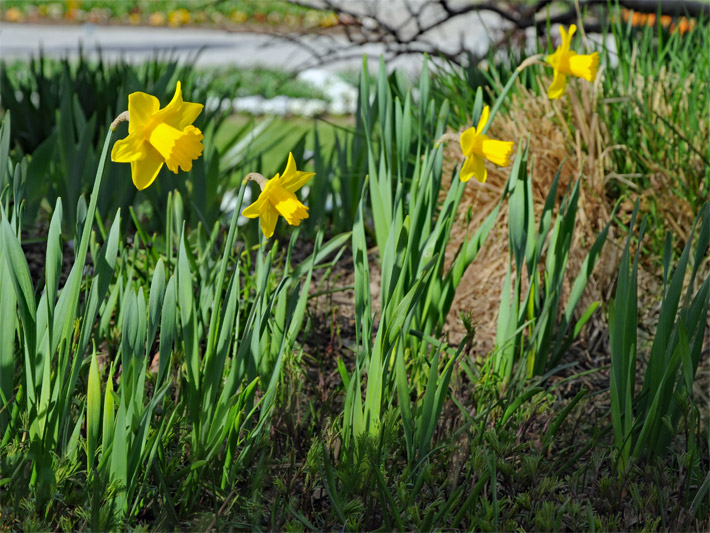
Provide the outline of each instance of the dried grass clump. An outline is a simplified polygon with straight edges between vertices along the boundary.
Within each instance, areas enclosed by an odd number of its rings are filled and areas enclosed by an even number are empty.
[[[650,186],[642,190],[632,179],[624,181],[639,193],[645,210],[656,209],[666,231],[672,231],[681,246],[686,242],[695,220],[697,203],[690,200],[693,196],[708,199],[708,191],[702,183],[707,163],[702,153],[705,149],[710,135],[710,117],[707,113],[708,102],[702,100],[707,91],[694,91],[695,85],[708,85],[708,80],[700,80],[693,72],[683,77],[663,66],[657,75],[652,78],[638,74],[635,79],[630,97],[636,104],[629,102],[638,116],[645,117],[642,133],[645,142],[634,148],[633,159],[645,171],[643,175],[650,181]],[[705,110],[704,115],[698,116],[698,110]]]
[[[578,83],[577,88],[570,88],[565,97],[557,101],[551,101],[544,95],[536,95],[519,85],[511,96],[510,111],[497,115],[490,132],[493,138],[529,142],[531,155],[535,212],[539,215],[557,170],[562,165],[559,190],[561,197],[569,184],[581,173],[582,184],[575,233],[568,268],[568,283],[576,276],[589,247],[608,220],[612,209],[604,193],[605,175],[605,161],[609,152],[606,131],[597,114],[596,90],[588,84]],[[470,312],[477,327],[477,352],[484,356],[494,348],[497,315],[501,291],[508,262],[507,207],[505,205],[486,245],[461,281],[446,325],[452,340],[457,340],[463,332],[459,316],[462,311]],[[483,184],[470,180],[462,199],[459,223],[454,226],[448,253],[452,256],[467,234],[474,231],[491,211],[502,194],[510,169],[489,165],[487,182]],[[580,304],[582,310],[593,301],[607,298],[618,262],[618,248],[606,246]],[[452,171],[461,158],[460,146],[452,142],[445,150],[446,170]],[[604,327],[598,315],[592,322],[591,329]],[[470,207],[473,216],[468,228],[464,218]],[[545,87],[550,81],[542,79],[541,83]]]

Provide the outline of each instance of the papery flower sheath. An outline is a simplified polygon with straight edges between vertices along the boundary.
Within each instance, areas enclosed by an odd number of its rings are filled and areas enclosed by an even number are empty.
[[[165,108],[161,109],[159,101],[155,96],[141,92],[135,92],[129,95],[128,110],[129,136],[114,143],[111,156],[113,162],[131,163],[132,177],[135,186],[141,191],[152,184],[164,163],[174,174],[180,169],[187,171],[192,170],[192,162],[201,156],[203,149],[203,133],[192,124],[204,107],[201,103],[183,102],[180,83],[178,80],[175,93],[171,101]]]
[[[487,170],[485,166],[484,158],[499,166],[508,166],[513,150],[514,143],[512,142],[491,139],[482,132],[489,119],[489,107],[485,105],[478,124],[476,128],[469,128],[460,135],[460,142],[463,154],[466,158],[459,174],[460,179],[463,183],[469,181],[471,177],[475,177],[481,183],[485,182],[487,177]]]
[[[553,54],[547,56],[545,60],[554,70],[554,76],[553,81],[548,90],[548,97],[552,99],[560,98],[565,92],[567,76],[570,75],[582,78],[592,83],[596,77],[599,63],[599,57],[597,52],[590,54],[578,54],[574,51],[570,50],[571,40],[576,30],[576,25],[572,24],[567,32],[564,27],[560,26],[560,31],[562,42]]]
[[[294,193],[311,179],[316,173],[298,171],[292,154],[289,153],[287,165],[282,175],[276,174],[272,179],[267,180],[259,174],[253,173],[248,175],[246,179],[256,180],[262,190],[257,200],[243,210],[242,215],[248,218],[260,218],[260,227],[267,239],[273,235],[279,214],[284,217],[289,225],[299,226],[302,220],[308,218],[308,207],[301,203]]]

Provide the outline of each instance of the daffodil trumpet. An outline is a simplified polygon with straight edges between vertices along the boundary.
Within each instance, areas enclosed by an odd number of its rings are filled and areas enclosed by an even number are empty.
[[[302,220],[308,218],[308,208],[296,198],[295,192],[308,182],[316,174],[298,171],[292,153],[289,153],[287,165],[282,175],[276,174],[272,179],[268,180],[262,175],[255,172],[247,174],[245,181],[254,181],[259,185],[261,192],[257,200],[242,211],[242,215],[248,218],[259,218],[261,230],[267,239],[273,235],[279,215],[283,216],[289,225],[299,226]]]
[[[560,33],[562,41],[553,54],[549,55],[545,58],[545,62],[554,69],[553,81],[548,90],[548,97],[552,99],[558,99],[564,94],[567,80],[567,76],[573,76],[585,79],[590,82],[594,81],[597,74],[599,63],[599,57],[597,52],[590,54],[580,54],[570,49],[572,37],[576,31],[576,25],[572,24],[567,32],[563,26],[560,26]]]

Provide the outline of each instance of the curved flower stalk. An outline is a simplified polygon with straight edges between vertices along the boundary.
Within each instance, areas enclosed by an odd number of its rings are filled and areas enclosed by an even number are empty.
[[[111,158],[113,162],[131,163],[133,181],[138,190],[143,190],[152,184],[164,163],[172,172],[177,173],[179,168],[186,172],[192,169],[192,161],[198,159],[203,151],[203,133],[192,124],[204,107],[202,104],[186,102],[182,99],[181,84],[178,80],[175,93],[170,103],[161,110],[157,97],[141,92],[135,92],[129,95],[128,111],[121,114],[110,127],[114,130],[121,121],[129,120],[129,135],[124,139],[117,141],[112,148]]]
[[[483,159],[487,159],[497,165],[505,167],[509,165],[514,143],[512,142],[491,139],[483,132],[488,122],[490,113],[489,106],[484,106],[477,128],[469,128],[460,135],[460,142],[463,153],[466,158],[459,174],[460,180],[466,183],[472,176],[482,183],[487,180],[487,170]]]
[[[567,76],[570,75],[582,78],[592,83],[596,77],[599,63],[599,57],[597,52],[590,54],[578,54],[570,48],[572,37],[576,31],[576,25],[572,24],[567,32],[564,27],[560,26],[560,31],[562,42],[553,54],[549,55],[545,58],[545,62],[554,69],[554,76],[553,81],[548,90],[548,97],[552,99],[558,99],[563,95],[566,87]]]
[[[294,193],[311,179],[316,173],[298,171],[292,153],[289,154],[287,165],[282,175],[276,174],[272,179],[268,180],[258,173],[251,173],[246,176],[246,180],[256,181],[261,188],[261,192],[257,200],[243,210],[242,215],[248,218],[260,218],[260,227],[266,238],[270,238],[273,234],[279,214],[284,217],[289,225],[299,226],[302,220],[308,218],[308,207],[299,201]]]

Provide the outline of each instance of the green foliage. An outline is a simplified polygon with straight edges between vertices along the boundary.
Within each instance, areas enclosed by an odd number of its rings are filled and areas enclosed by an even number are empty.
[[[4,109],[22,117],[7,133],[10,137],[9,148],[29,155],[24,184],[25,213],[24,224],[32,228],[45,211],[49,211],[59,196],[63,199],[63,233],[69,236],[77,221],[77,208],[81,195],[90,190],[101,147],[99,142],[105,135],[109,123],[126,108],[127,97],[132,92],[141,91],[157,95],[164,106],[172,98],[177,80],[181,81],[186,101],[206,102],[209,96],[216,100],[233,95],[238,86],[219,86],[218,77],[200,76],[189,62],[183,65],[174,60],[157,58],[147,64],[136,66],[126,62],[90,62],[82,58],[74,63],[67,59],[56,62],[41,57],[24,68],[0,69],[0,100]],[[155,215],[143,218],[149,232],[160,228],[150,220],[164,217],[169,192],[177,188],[190,207],[185,213],[188,223],[194,226],[198,221],[210,228],[220,217],[220,203],[234,173],[245,174],[245,164],[253,164],[270,145],[246,151],[244,147],[265,134],[263,128],[246,126],[231,134],[225,153],[220,153],[215,142],[227,113],[218,108],[203,111],[195,123],[203,132],[205,150],[186,177],[178,180],[166,169],[146,193],[139,196],[131,182],[129,165],[109,165],[106,180],[113,185],[101,189],[98,200],[101,219],[113,217],[118,209],[127,212],[132,205],[141,214]],[[130,219],[124,218],[122,230],[127,230]],[[127,126],[119,126],[118,132],[123,133]],[[240,140],[242,148],[236,149]]]
[[[564,305],[561,297],[579,211],[580,179],[559,192],[559,170],[537,221],[532,204],[533,166],[528,145],[521,143],[504,191],[488,217],[454,251],[450,243],[465,188],[456,169],[445,177],[442,137],[449,125],[477,124],[484,102],[482,89],[465,93],[455,75],[431,77],[426,66],[417,83],[381,67],[372,77],[365,62],[360,81],[359,112],[352,127],[338,126],[332,143],[316,128],[311,138],[269,121],[218,131],[220,115],[204,116],[205,153],[188,175],[170,183],[162,176],[136,200],[123,166],[106,164],[113,136],[105,128],[112,116],[86,110],[71,95],[76,69],[63,72],[48,135],[28,154],[10,131],[18,121],[15,108],[7,110],[0,131],[0,483],[0,519],[10,529],[262,529],[277,530],[590,529],[708,529],[708,432],[694,393],[710,297],[710,280],[695,284],[705,273],[710,235],[710,205],[703,207],[686,246],[676,259],[670,235],[664,242],[663,296],[658,324],[645,366],[637,335],[639,247],[630,258],[637,210],[633,214],[614,299],[610,306],[611,382],[594,361],[584,361],[573,342],[598,305],[578,314],[577,304],[610,231],[607,225],[592,244]],[[509,257],[499,310],[496,350],[486,355],[475,349],[476,324],[464,314],[465,338],[454,344],[445,329],[457,287],[493,229],[504,201],[508,203]],[[287,238],[265,241],[254,222],[239,226],[246,185],[228,191],[246,170],[282,169],[287,151],[293,151],[300,168],[311,160],[317,174],[303,195],[311,216]],[[491,65],[486,82],[498,90],[490,120],[503,108],[517,80],[534,84],[533,74]],[[32,260],[27,228],[41,231],[40,271]],[[158,68],[162,97],[169,96],[179,71]],[[222,221],[218,205],[226,191],[235,198],[230,220]],[[334,299],[322,309],[322,302],[353,289],[353,309]],[[203,94],[196,77],[189,100]],[[448,87],[451,103],[437,102]],[[47,212],[46,229],[34,222]]]
[[[660,312],[640,391],[636,390],[638,342],[637,338],[638,316],[638,247],[632,263],[630,248],[639,207],[637,201],[629,227],[629,235],[623,252],[615,297],[609,304],[610,347],[612,356],[610,380],[611,410],[615,444],[619,452],[620,470],[624,470],[632,459],[636,461],[645,456],[658,456],[664,453],[681,426],[681,419],[689,437],[687,444],[694,473],[697,473],[698,447],[698,407],[692,401],[694,381],[704,341],[710,295],[710,276],[706,278],[696,290],[696,279],[700,266],[706,258],[710,241],[710,205],[705,203],[681,255],[673,265],[672,236],[667,233],[664,257],[663,291]],[[699,227],[695,255],[691,252],[696,227]],[[646,216],[641,223],[638,240],[641,241],[646,225]],[[688,266],[693,256],[689,280],[684,288]]]
[[[618,18],[610,26],[608,32],[613,39],[618,63],[602,78],[604,99],[600,99],[600,111],[610,135],[609,144],[619,147],[609,151],[614,170],[621,177],[617,186],[623,191],[646,190],[650,187],[661,187],[661,194],[650,195],[644,199],[644,208],[649,217],[649,229],[654,257],[662,257],[666,231],[670,229],[675,233],[689,231],[695,215],[707,199],[710,188],[710,147],[706,141],[709,128],[707,109],[710,105],[710,43],[708,36],[709,19],[698,19],[696,28],[686,33],[670,33],[662,27],[659,17],[655,26],[647,26],[642,29],[635,28]]]
[[[502,290],[494,359],[494,370],[505,380],[511,377],[515,362],[526,361],[528,376],[541,375],[558,365],[562,357],[576,338],[599,304],[591,304],[575,322],[576,309],[606,240],[609,223],[600,233],[582,264],[564,308],[561,299],[575,227],[580,186],[580,179],[576,180],[562,198],[558,213],[553,224],[553,212],[557,199],[561,166],[548,192],[538,226],[536,229],[532,193],[533,174],[528,172],[528,148],[524,152],[520,147],[506,190],[510,192],[508,209],[509,217],[509,249],[510,257]],[[527,272],[527,290],[523,293],[523,271]]]
[[[162,500],[165,520],[177,527],[176,509],[191,510],[207,485],[211,490],[228,491],[248,465],[269,428],[285,353],[291,353],[304,322],[311,271],[340,245],[342,239],[322,245],[320,235],[311,256],[295,269],[289,263],[298,233],[293,233],[281,275],[273,268],[279,245],[266,252],[262,242],[253,255],[237,251],[239,204],[235,210],[226,240],[218,246],[219,223],[206,235],[201,226],[187,231],[179,192],[169,194],[165,254],[157,252],[160,243],[138,226],[131,249],[120,238],[120,209],[103,240],[93,230],[111,135],[106,135],[88,207],[84,205],[73,266],[65,283],[60,289],[62,200],[57,200],[47,241],[45,280],[39,301],[21,245],[23,164],[16,164],[14,189],[5,188],[0,220],[1,265],[0,304],[8,316],[3,324],[0,429],[4,451],[0,458],[2,482],[16,484],[17,490],[3,501],[15,507],[28,500],[41,523],[53,523],[62,514],[62,502],[53,500],[58,490],[83,495],[86,507],[85,523],[92,529],[109,529],[133,522],[151,497]],[[190,449],[189,457],[173,435],[186,434]],[[6,143],[9,114],[0,130],[0,138]],[[13,168],[4,148],[1,168]],[[94,272],[85,273],[89,250]],[[72,470],[68,476],[61,471],[64,463]],[[158,367],[151,371],[155,353]],[[87,355],[89,340],[95,348]]]

